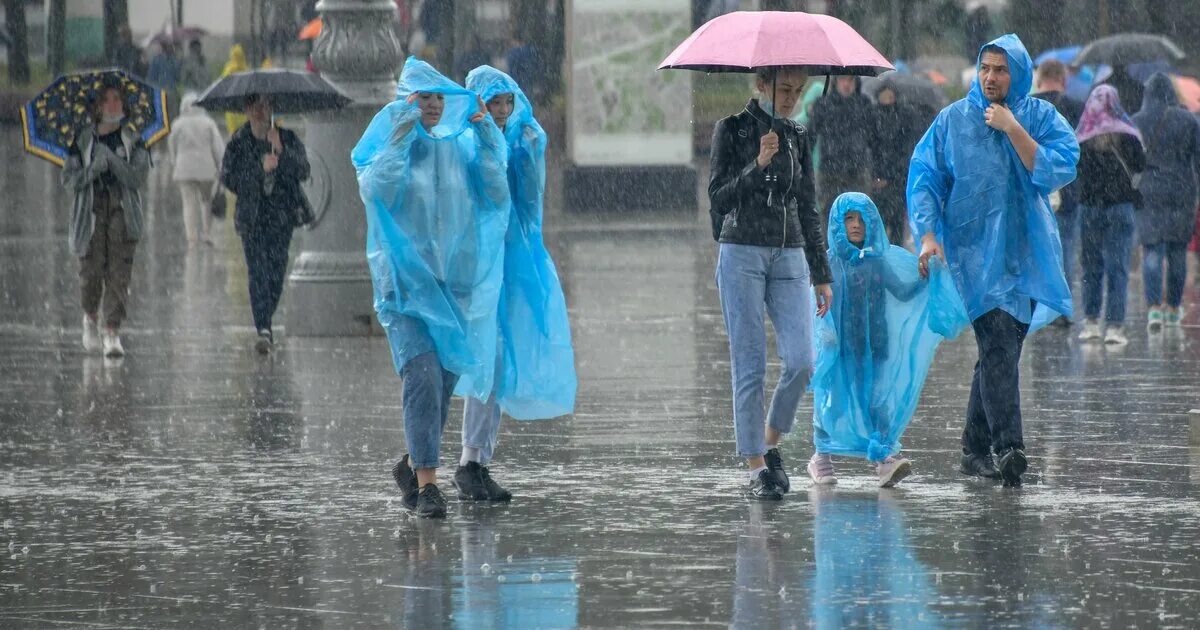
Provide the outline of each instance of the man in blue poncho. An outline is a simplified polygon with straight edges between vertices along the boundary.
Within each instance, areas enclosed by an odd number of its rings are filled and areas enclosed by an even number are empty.
[[[555,266],[542,240],[546,134],[534,117],[531,104],[512,77],[485,64],[470,71],[465,85],[483,100],[490,115],[503,134],[507,144],[508,184],[513,205],[504,244],[504,268],[499,310],[499,352],[494,394],[485,400],[468,398],[464,409],[463,450],[454,482],[462,499],[489,501],[508,501],[512,495],[491,478],[488,466],[496,448],[501,412],[519,420],[548,419],[573,412],[577,384],[567,307]],[[458,388],[471,391],[470,377],[464,377]]]
[[[881,487],[892,487],[911,472],[911,463],[900,455],[900,438],[913,416],[933,355],[942,338],[955,338],[969,321],[951,277],[943,265],[935,264],[928,283],[919,278],[916,255],[890,242],[876,204],[864,193],[843,193],[831,207],[828,226],[829,261],[833,282],[842,289],[836,293],[828,315],[818,321],[815,333],[818,354],[812,384],[814,395],[813,435],[817,458],[828,461],[809,464],[810,475],[818,486],[835,483],[830,455],[860,457],[874,463]]]
[[[1056,223],[1047,195],[1073,181],[1080,150],[1072,129],[1050,103],[1029,96],[1032,79],[1032,61],[1020,39],[1010,33],[987,44],[980,51],[977,76],[967,97],[943,109],[916,148],[910,166],[907,196],[914,238],[921,244],[920,269],[926,275],[931,256],[945,257],[966,305],[976,335],[979,357],[975,368],[962,443],[962,473],[1004,480],[1006,485],[1019,485],[1026,468],[1018,386],[1018,363],[1026,335],[1060,315],[1072,315],[1071,295],[1061,265],[1062,254]]]
[[[446,503],[436,484],[440,446],[452,395],[462,378],[459,393],[485,399],[492,393],[497,354],[497,311],[503,272],[503,248],[510,208],[504,139],[477,95],[457,85],[422,61],[411,57],[403,67],[396,100],[378,113],[352,152],[368,222],[366,251],[373,281],[375,309],[388,337],[395,367],[403,379],[403,414],[408,452],[392,471],[403,493],[404,505],[421,517],[445,517]]]

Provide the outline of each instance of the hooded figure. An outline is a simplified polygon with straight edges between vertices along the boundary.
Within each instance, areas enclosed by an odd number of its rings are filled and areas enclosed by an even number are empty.
[[[180,117],[173,122],[171,133],[168,140],[174,168],[172,177],[180,189],[184,207],[185,232],[190,245],[199,242],[211,243],[210,234],[211,214],[208,210],[208,199],[220,172],[225,146],[220,129],[206,111],[195,105],[198,96],[193,92],[188,92],[182,100]]]
[[[834,87],[814,103],[810,115],[810,124],[813,134],[819,145],[820,161],[820,211],[823,217],[827,216],[833,201],[840,193],[865,190],[871,169],[873,133],[875,128],[873,103],[861,90],[861,79],[857,77],[836,77]],[[841,84],[853,80],[853,90],[843,95]]]
[[[944,255],[974,328],[978,354],[962,440],[962,473],[1002,480],[1009,485],[1018,486],[1027,467],[1019,399],[1019,360],[1026,335],[1061,315],[1072,315],[1072,300],[1063,270],[1060,238],[1048,195],[1074,181],[1080,149],[1073,130],[1051,103],[1029,96],[1032,80],[1032,60],[1019,38],[1009,33],[982,47],[969,95],[942,110],[915,149],[909,170],[907,198],[913,236],[921,248],[920,263],[924,271],[931,257]]]
[[[1039,146],[1032,171],[1026,168],[1006,135],[986,125],[983,114],[989,105],[977,75],[967,96],[941,111],[914,150],[910,166],[907,197],[914,240],[932,232],[943,246],[948,265],[973,320],[994,309],[1001,309],[1034,330],[1060,315],[1072,315],[1071,295],[1062,271],[1061,250],[1056,222],[1048,201],[1048,194],[1074,181],[1080,150],[1073,130],[1050,103],[1029,96],[1032,79],[1032,61],[1020,40],[1010,33],[987,44],[1006,51],[1012,81],[1004,104]],[[1031,310],[1030,299],[1036,302],[1036,313]]]
[[[1148,322],[1150,329],[1156,329],[1164,323],[1170,326],[1178,325],[1182,319],[1181,305],[1186,277],[1186,247],[1195,230],[1197,215],[1197,174],[1200,170],[1200,121],[1180,106],[1172,80],[1165,74],[1157,73],[1147,82],[1142,109],[1133,119],[1141,131],[1148,164],[1139,188],[1143,198],[1143,207],[1137,214],[1137,233],[1144,255],[1142,270],[1145,295],[1149,307]],[[1164,266],[1166,270],[1166,294],[1164,303],[1163,288]],[[1166,312],[1160,310],[1165,304]]]
[[[878,463],[900,452],[899,440],[912,417],[937,345],[945,338],[954,338],[969,324],[963,304],[946,268],[936,264],[928,281],[919,277],[916,255],[890,243],[877,208],[868,195],[848,192],[838,197],[831,210],[828,228],[829,258],[835,286],[840,286],[827,316],[819,320],[815,332],[817,359],[812,386],[814,393],[814,442],[818,454],[856,456]],[[865,227],[861,246],[853,243],[847,232],[846,214],[857,213]]]
[[[497,96],[511,94],[513,98],[512,112],[503,129],[508,158],[507,177],[512,203],[504,247],[504,268],[499,313],[500,335],[500,372],[495,386],[496,400],[503,412],[516,419],[535,419],[556,417],[573,412],[577,384],[568,315],[562,288],[554,264],[542,241],[543,200],[545,185],[546,134],[534,117],[532,107],[522,90],[510,76],[486,64],[470,71],[465,85],[486,103]],[[473,389],[465,377],[459,385],[468,391]]]
[[[248,71],[250,67],[247,62],[245,53],[243,47],[239,44],[234,44],[230,50],[229,58],[222,71],[220,76],[223,78],[239,72]],[[231,136],[246,123],[246,118],[243,114],[229,112],[225,114],[226,129],[228,134]]]

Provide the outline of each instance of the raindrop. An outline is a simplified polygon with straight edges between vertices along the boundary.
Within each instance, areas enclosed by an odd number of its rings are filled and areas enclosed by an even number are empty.
[[[297,583],[299,584],[303,584],[304,582],[304,578],[305,577],[301,576],[297,578]]]
[[[485,575],[489,574],[491,570],[491,566],[487,563],[483,563],[480,567],[480,572]]]
[[[29,546],[24,546],[21,550],[22,554],[24,555],[28,555],[30,550]]]
[[[60,418],[64,417],[64,412],[62,408],[58,408],[56,411],[56,416]]]
[[[253,516],[252,524],[254,525],[258,525],[260,520],[258,515]]]
[[[506,560],[508,563],[512,563],[513,559],[513,555],[511,554],[509,554],[506,559]]]
[[[272,541],[272,536],[269,532],[265,537],[264,539],[266,543],[271,543]]]
[[[156,588],[156,584],[151,583],[149,591],[151,594],[155,594],[157,589]]]
[[[495,533],[497,534],[494,534],[494,541],[498,541],[501,539],[501,535],[499,533]]]
[[[375,535],[375,530],[374,528],[370,528],[368,531],[368,535],[372,537],[376,536]]]
[[[3,521],[3,525],[4,529],[12,529],[13,525],[13,523],[12,519],[6,519]]]
[[[400,535],[400,529],[398,526],[393,532],[392,536],[396,539],[399,539]]]
[[[786,596],[786,588],[785,586],[781,586],[778,592],[778,594],[781,598],[785,598]]]
[[[364,444],[362,447],[361,451],[365,454],[368,453],[369,449],[367,444]]]
[[[383,579],[381,578],[376,578],[375,581],[376,585],[382,585],[383,581]]]
[[[497,577],[497,581],[502,583],[506,582],[506,578],[504,575],[500,575],[498,576]]]
[[[625,576],[627,581],[632,581],[633,579],[633,574],[632,570],[627,570],[626,574]]]
[[[789,532],[784,532],[782,536],[785,539],[790,539],[791,535],[791,533]]]

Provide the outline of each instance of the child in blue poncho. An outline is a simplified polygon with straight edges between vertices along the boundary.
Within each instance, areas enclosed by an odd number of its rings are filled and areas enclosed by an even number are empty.
[[[366,254],[373,282],[375,310],[387,336],[396,369],[403,379],[404,433],[408,452],[392,471],[403,493],[404,505],[422,517],[445,517],[446,501],[436,484],[440,445],[454,391],[485,400],[493,390],[497,348],[497,312],[503,273],[504,238],[511,206],[504,139],[478,96],[444,77],[425,62],[410,57],[402,72],[395,101],[377,114],[351,154],[367,216]]]
[[[944,265],[935,265],[929,281],[920,278],[915,254],[890,244],[876,205],[863,193],[846,193],[838,197],[830,211],[828,229],[828,253],[834,284],[839,287],[828,316],[820,320],[815,331],[817,358],[812,387],[814,394],[814,443],[817,451],[808,464],[809,476],[819,485],[836,483],[831,455],[862,457],[875,464],[881,487],[892,487],[911,472],[911,463],[900,455],[900,439],[912,416],[936,348],[941,339],[955,337],[968,323],[965,308]]]

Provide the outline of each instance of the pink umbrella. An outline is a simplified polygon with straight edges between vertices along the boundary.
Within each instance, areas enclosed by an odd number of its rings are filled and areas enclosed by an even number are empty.
[[[658,69],[683,69],[710,72],[751,72],[756,68],[770,66],[803,66],[812,74],[873,76],[895,68],[877,50],[849,25],[835,17],[799,12],[734,12],[717,17],[700,27],[662,62]]]

